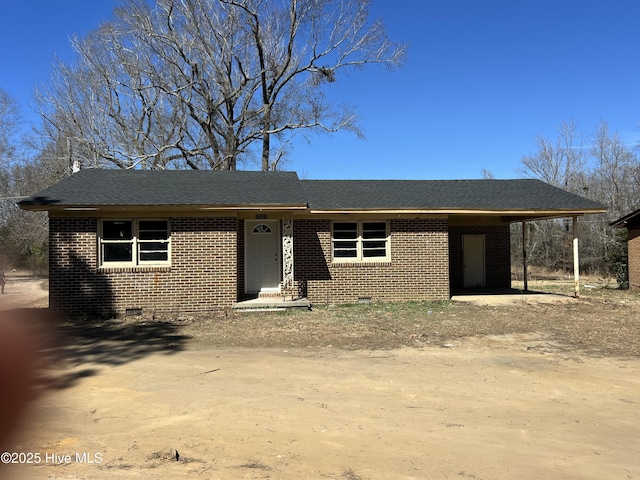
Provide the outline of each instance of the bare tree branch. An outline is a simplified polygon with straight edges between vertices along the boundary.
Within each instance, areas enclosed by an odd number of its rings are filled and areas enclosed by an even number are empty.
[[[50,139],[73,139],[75,156],[96,167],[113,166],[120,168],[196,168],[235,169],[239,162],[249,162],[259,156],[262,170],[278,168],[290,150],[288,141],[297,130],[334,132],[345,129],[361,134],[356,115],[351,107],[330,104],[325,95],[327,85],[339,81],[341,72],[376,64],[393,68],[401,65],[407,47],[389,41],[382,23],[368,20],[369,1],[329,0],[158,0],[153,6],[146,0],[125,0],[122,8],[116,9],[114,22],[104,24],[84,39],[75,39],[73,44],[78,54],[78,63],[71,65],[56,62],[52,87],[39,93],[43,117],[47,119]]]

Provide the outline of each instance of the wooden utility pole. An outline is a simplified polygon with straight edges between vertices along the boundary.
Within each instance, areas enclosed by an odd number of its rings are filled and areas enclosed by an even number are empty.
[[[580,293],[579,288],[579,244],[578,217],[573,215],[573,259],[574,281],[574,294],[575,298],[578,298]]]
[[[526,221],[522,220],[522,251],[523,271],[524,291],[528,291],[528,278],[527,255],[527,234]]]

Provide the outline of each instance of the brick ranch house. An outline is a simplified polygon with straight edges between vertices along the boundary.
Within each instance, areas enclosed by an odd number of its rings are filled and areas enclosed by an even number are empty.
[[[627,244],[628,266],[628,272],[629,288],[633,290],[640,290],[640,208],[610,223],[614,228],[627,228]]]
[[[134,311],[175,313],[206,313],[258,295],[302,297],[316,304],[345,303],[361,301],[448,300],[452,291],[467,288],[510,287],[510,223],[534,219],[577,216],[604,211],[604,206],[536,180],[301,180],[292,172],[84,170],[19,203],[24,210],[49,211],[50,308],[71,315],[119,315]]]

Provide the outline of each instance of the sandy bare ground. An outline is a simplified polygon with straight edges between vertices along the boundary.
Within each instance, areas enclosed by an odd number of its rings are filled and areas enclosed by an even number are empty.
[[[91,342],[88,335],[76,335],[46,371],[51,386],[33,407],[30,421],[10,451],[32,454],[32,465],[0,465],[0,477],[21,479],[192,478],[225,479],[476,479],[640,479],[640,359],[593,355],[563,344],[543,332],[469,336],[390,349],[344,349],[319,340],[307,346],[236,347],[204,338],[192,343],[183,337],[197,328],[165,330],[151,323],[144,336],[110,337]],[[294,323],[321,321],[317,317],[301,315]],[[457,316],[461,311],[444,310],[440,315]],[[491,315],[503,315],[511,310],[499,310]]]
[[[0,296],[0,310],[5,310],[28,307],[48,307],[48,299],[47,280],[35,278],[24,272],[5,272],[6,278],[5,293]]]

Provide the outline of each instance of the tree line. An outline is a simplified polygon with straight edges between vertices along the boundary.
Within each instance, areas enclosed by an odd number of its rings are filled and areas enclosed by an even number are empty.
[[[585,134],[574,121],[563,122],[557,129],[557,137],[550,139],[541,136],[536,139],[537,153],[521,157],[520,169],[523,176],[537,178],[576,194],[599,202],[607,207],[607,212],[582,218],[579,223],[581,269],[589,273],[614,276],[623,288],[628,286],[628,276],[626,242],[626,230],[614,230],[609,223],[640,207],[640,160],[638,156],[638,147],[611,130],[607,122],[602,119],[590,134]],[[572,232],[571,221],[566,219],[532,222],[528,227],[527,259],[529,263],[549,270],[566,271],[573,269],[571,252]],[[522,230],[515,228],[511,231],[514,247],[522,242]],[[511,248],[515,262],[521,262],[522,248]]]

